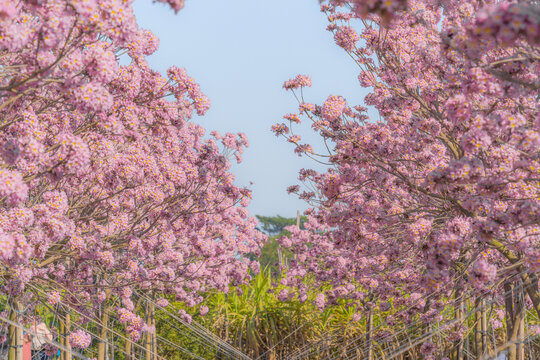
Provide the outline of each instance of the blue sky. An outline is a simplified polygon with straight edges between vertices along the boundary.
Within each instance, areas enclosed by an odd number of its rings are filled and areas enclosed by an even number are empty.
[[[210,131],[247,133],[250,143],[243,156],[243,162],[232,167],[238,185],[248,185],[252,180],[253,199],[249,209],[251,214],[293,216],[307,207],[304,202],[286,193],[287,186],[297,183],[298,170],[302,168],[322,169],[311,160],[294,154],[292,146],[281,138],[276,138],[270,130],[271,125],[282,120],[283,114],[297,112],[297,104],[292,95],[282,89],[283,82],[299,73],[311,75],[314,87],[305,92],[307,102],[321,103],[330,94],[343,95],[351,105],[361,104],[366,92],[360,87],[357,79],[358,69],[345,52],[334,44],[332,34],[325,30],[327,23],[325,16],[320,12],[318,0],[186,0],[185,8],[176,15],[166,6],[146,0],[137,0],[134,6],[139,25],[154,32],[160,39],[160,49],[148,59],[152,67],[163,72],[171,65],[182,67],[200,84],[202,89],[211,99],[212,107],[204,117],[193,119]],[[302,137],[317,143],[318,139],[306,124],[301,130]]]

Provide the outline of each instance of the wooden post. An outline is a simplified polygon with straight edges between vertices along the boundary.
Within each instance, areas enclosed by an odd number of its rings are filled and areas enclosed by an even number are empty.
[[[125,359],[127,360],[131,360],[133,359],[132,354],[132,348],[133,350],[132,341],[129,339],[129,335],[126,334],[126,338],[125,351]]]
[[[481,329],[483,355],[489,351],[488,346],[488,340],[487,333],[488,329],[487,314],[485,300],[482,299],[481,302],[482,306],[481,315]]]
[[[482,341],[482,308],[481,310],[482,303],[479,297],[475,301],[475,305],[474,305],[476,309],[475,314],[475,331],[474,336],[475,354],[478,359],[483,354]]]
[[[523,291],[522,287],[518,287],[514,289],[515,314],[514,315],[514,326],[517,328],[513,330],[516,334],[517,345],[516,348],[516,356],[517,360],[525,360],[525,354],[524,343],[525,337],[524,326],[526,311],[524,301]]]
[[[22,325],[19,321],[21,317],[19,315],[22,311],[22,306],[20,302],[16,299],[14,299],[11,307],[11,311],[9,319],[15,323],[16,323],[22,326],[9,325],[8,331],[10,348],[9,349],[8,360],[22,360],[23,356],[23,352],[24,338],[23,332]]]
[[[468,299],[463,303],[462,312],[462,316],[464,317],[464,321],[466,328],[466,334],[464,346],[465,351],[464,352],[464,359],[469,360],[470,360],[471,349],[470,342],[470,336],[469,317],[466,317],[468,312],[469,305],[469,301]]]
[[[157,338],[156,320],[155,317],[155,309],[154,304],[151,304],[151,320],[152,328],[156,330],[155,331],[152,335],[152,342],[153,356],[153,360],[158,360]]]
[[[456,330],[463,325],[464,316],[463,305],[463,300],[461,297],[461,289],[462,288],[458,287],[455,292],[454,297],[454,317],[456,321]],[[463,337],[455,342],[453,347],[452,354],[451,358],[457,360],[463,360]]]
[[[23,334],[22,323],[21,326],[9,325],[8,331],[10,346],[8,357],[9,360],[23,360],[23,345],[24,341]],[[22,311],[22,307],[19,301],[15,299],[12,304],[11,309],[10,316],[10,320],[18,324],[20,319],[19,313]]]
[[[71,345],[69,339],[69,334],[71,330],[71,323],[70,314],[63,312],[60,316],[60,338],[58,342],[66,348],[61,350],[60,355],[60,360],[72,360]]]
[[[145,338],[146,360],[155,360],[156,356],[154,346],[154,334],[148,331]],[[154,307],[153,303],[147,303],[146,308],[146,323],[149,328],[151,328],[153,323],[155,326],[155,319],[153,320]]]
[[[367,350],[367,360],[373,360],[373,353],[372,340],[373,320],[373,310],[369,309],[366,321],[366,330]]]
[[[107,354],[107,347],[108,339],[107,341],[108,330],[107,332],[109,317],[109,307],[108,302],[109,298],[109,294],[107,294],[106,298],[103,303],[101,307],[102,308],[101,321],[100,337],[98,347],[98,355],[97,360],[106,360]]]
[[[517,360],[516,353],[516,339],[517,335],[515,317],[514,302],[514,298],[513,294],[514,290],[514,285],[506,281],[504,285],[505,297],[505,316],[507,335],[506,341],[508,342],[508,360]]]
[[[462,326],[463,325],[464,317],[464,304],[460,294],[458,299],[457,301],[456,318],[458,321],[458,326]],[[464,360],[463,343],[463,338],[461,338],[458,343],[457,346],[457,352],[456,356],[457,360]]]
[[[71,331],[71,321],[70,314],[66,314],[65,318],[66,320],[66,337],[65,341],[66,353],[66,360],[72,360],[72,352],[71,345],[69,339],[69,334]]]

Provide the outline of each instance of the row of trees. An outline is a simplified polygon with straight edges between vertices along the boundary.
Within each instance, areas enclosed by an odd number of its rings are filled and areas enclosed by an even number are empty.
[[[299,112],[284,116],[287,122],[276,124],[272,130],[294,144],[296,153],[323,156],[332,166],[323,174],[308,169],[300,172],[300,180],[309,184],[307,192],[296,185],[289,189],[312,203],[304,231],[294,226],[287,228],[293,235],[281,238],[281,244],[295,255],[285,281],[297,289],[298,299],[306,296],[305,278],[313,276],[318,284],[331,284],[332,288],[318,294],[317,303],[321,309],[346,300],[360,315],[370,317],[373,311],[384,311],[396,297],[415,311],[403,312],[398,320],[407,322],[420,315],[430,329],[437,322],[448,301],[453,301],[456,320],[463,323],[464,298],[483,299],[494,297],[504,307],[510,360],[517,358],[516,346],[524,336],[520,323],[526,306],[540,315],[540,294],[538,283],[540,264],[540,182],[540,114],[538,108],[540,49],[540,8],[537,1],[444,1],[418,0],[404,1],[330,0],[321,5],[337,44],[347,52],[360,69],[358,78],[361,86],[371,90],[364,103],[378,111],[380,120],[370,120],[364,106],[350,106],[343,97],[332,95],[321,105],[308,103],[303,97],[312,80],[302,74],[284,84],[299,100]],[[302,119],[310,122],[323,139],[334,146],[328,154],[315,154],[294,130]],[[458,325],[453,339],[456,359],[463,359],[463,332]],[[423,350],[425,358],[441,357],[445,352],[444,345],[432,345]],[[525,303],[516,294],[517,289],[528,294]]]
[[[201,302],[204,294],[212,290],[228,291],[230,284],[240,284],[249,278],[248,269],[258,270],[258,263],[247,258],[245,254],[258,256],[264,236],[255,229],[256,221],[245,209],[251,195],[248,189],[237,187],[229,170],[229,156],[241,161],[241,153],[248,143],[244,134],[206,134],[204,129],[190,121],[194,114],[203,116],[211,104],[197,83],[182,69],[172,66],[164,76],[149,66],[145,58],[157,50],[160,40],[149,31],[138,27],[129,1],[26,0],[0,2],[0,196],[0,290],[13,299],[12,308],[30,313],[39,296],[53,305],[61,303],[83,314],[100,314],[102,328],[106,329],[111,310],[124,319],[128,335],[135,341],[152,325],[137,326],[133,293],[141,292],[155,299],[168,294],[192,307]],[[22,329],[12,328],[11,343],[20,345]],[[177,11],[182,1],[167,1]],[[64,325],[69,324],[69,316],[60,314]],[[100,346],[98,358],[104,359],[104,347]],[[120,57],[128,59],[129,65],[121,65]],[[12,311],[15,320],[24,320]]]
[[[303,89],[312,85],[309,77],[300,75],[283,84],[299,98],[299,112],[285,116],[286,122],[272,128],[294,145],[298,154],[316,155],[294,130],[295,124],[306,118],[332,149],[325,157],[333,167],[324,174],[304,169],[299,176],[315,191],[300,191],[299,185],[289,188],[314,204],[303,227],[292,225],[279,243],[290,252],[290,262],[277,297],[281,301],[311,301],[319,309],[342,305],[367,327],[359,356],[374,357],[375,316],[380,313],[389,332],[398,340],[405,327],[425,336],[417,346],[423,358],[464,357],[470,326],[467,314],[476,309],[477,332],[485,333],[486,301],[503,309],[509,358],[524,358],[525,314],[528,308],[540,315],[539,169],[540,119],[538,108],[540,41],[540,8],[536,1],[376,0],[329,0],[322,5],[337,44],[359,65],[361,86],[372,89],[364,101],[380,113],[380,121],[369,121],[365,106],[350,107],[344,98],[332,94],[321,106],[305,102]],[[17,322],[32,321],[21,315],[44,300],[59,310],[64,358],[70,359],[70,347],[92,346],[84,330],[72,331],[71,311],[77,311],[77,321],[92,317],[101,340],[97,347],[97,359],[105,359],[111,318],[116,317],[127,335],[126,351],[146,333],[147,356],[156,355],[155,300],[167,295],[192,308],[212,291],[227,293],[230,287],[250,280],[249,271],[258,272],[260,247],[264,238],[245,209],[250,195],[249,190],[236,187],[227,155],[240,159],[247,140],[243,134],[205,134],[204,129],[190,121],[194,114],[204,115],[210,102],[184,70],[172,66],[165,76],[150,68],[145,58],[158,48],[158,37],[138,27],[128,0],[25,0],[0,3],[0,284],[10,300],[10,324],[11,358],[20,356],[22,331]],[[450,309],[455,320],[446,341],[434,341],[434,335]],[[477,356],[489,350],[482,336],[475,338]],[[166,1],[177,12],[182,2]],[[182,320],[189,324],[190,315],[183,309]],[[272,334],[268,349],[279,344]],[[120,56],[132,61],[129,65],[120,65]],[[259,357],[267,349],[259,348],[253,352]]]

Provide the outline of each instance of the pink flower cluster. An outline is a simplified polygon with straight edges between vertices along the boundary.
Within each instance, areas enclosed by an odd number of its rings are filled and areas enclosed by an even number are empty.
[[[117,309],[119,322],[125,325],[127,333],[133,341],[138,341],[141,336],[143,331],[148,331],[147,326],[141,317],[137,315],[131,311],[124,308]]]
[[[471,36],[486,42],[492,47],[497,44],[506,45],[513,45],[518,39],[522,39],[532,44],[540,44],[540,10],[537,5],[525,3],[507,2],[502,2],[499,4],[495,4],[481,10],[476,17],[474,24],[470,29]]]
[[[332,121],[336,119],[341,116],[347,105],[347,104],[344,98],[340,96],[336,96],[332,95],[327,98],[323,105],[321,114],[325,120]]]
[[[354,50],[357,42],[360,38],[355,30],[349,26],[341,26],[335,31],[334,35],[334,39],[337,45],[350,52]]]
[[[406,0],[351,0],[347,2],[352,5],[354,10],[354,14],[363,18],[368,16],[370,14],[375,14],[379,15],[383,17],[383,19],[388,19],[394,17],[396,12],[406,9],[408,1]],[[331,5],[338,6],[344,3],[343,1],[337,0],[330,0],[328,1]],[[323,11],[328,8],[323,7]]]
[[[312,83],[310,77],[306,75],[297,75],[294,79],[290,79],[283,84],[283,88],[290,90],[296,89],[304,87],[311,87]]]
[[[84,331],[79,329],[73,332],[69,335],[69,340],[71,345],[75,348],[85,349],[86,348],[91,345],[92,339],[91,335]]]
[[[53,306],[59,304],[61,301],[61,297],[60,293],[56,291],[52,291],[49,295],[48,300],[47,302],[51,305]]]
[[[156,302],[157,305],[164,308],[168,306],[169,302],[167,299],[161,298],[159,299],[157,299]]]
[[[481,288],[493,281],[496,277],[497,267],[491,264],[483,258],[476,261],[472,267],[471,272],[470,282],[477,288]]]
[[[209,309],[208,307],[203,305],[203,306],[200,307],[199,312],[201,316],[205,316],[208,313]]]

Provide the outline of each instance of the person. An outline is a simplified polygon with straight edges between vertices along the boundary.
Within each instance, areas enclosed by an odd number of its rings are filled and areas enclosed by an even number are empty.
[[[32,359],[31,342],[31,335],[27,334],[25,330],[23,337],[23,352],[22,356],[23,360],[30,360]]]
[[[53,340],[53,335],[47,326],[42,320],[38,323],[35,319],[30,330],[33,332],[31,342],[32,360],[46,360],[50,359],[45,350],[45,345]]]

